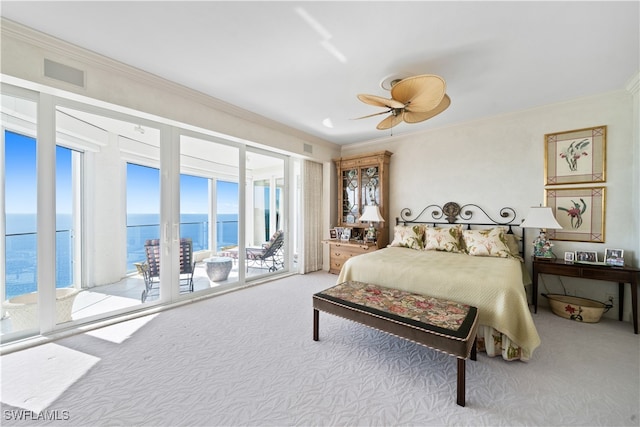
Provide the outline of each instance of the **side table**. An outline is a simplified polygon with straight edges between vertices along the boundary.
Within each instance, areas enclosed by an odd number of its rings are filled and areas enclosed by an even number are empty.
[[[532,298],[535,312],[537,313],[538,297],[538,274],[548,274],[560,276],[581,278],[613,282],[618,282],[619,302],[619,320],[623,321],[624,293],[624,284],[629,283],[631,290],[631,298],[634,333],[638,335],[638,278],[640,275],[640,269],[625,266],[623,267],[566,262],[558,259],[550,260],[538,260],[533,258]]]
[[[212,257],[202,260],[205,264],[206,268],[206,272],[209,278],[212,282],[224,281],[228,279],[228,276],[232,268],[233,259],[229,257]]]

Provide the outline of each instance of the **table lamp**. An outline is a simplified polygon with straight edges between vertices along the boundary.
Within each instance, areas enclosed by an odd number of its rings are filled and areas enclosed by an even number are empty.
[[[359,220],[362,222],[369,222],[369,227],[366,234],[365,240],[375,242],[377,237],[375,227],[373,226],[373,222],[383,222],[384,220],[380,212],[378,205],[366,205],[362,214]]]
[[[521,224],[521,227],[526,228],[540,228],[540,233],[536,240],[533,242],[534,250],[534,256],[538,258],[556,258],[551,249],[553,245],[550,241],[546,239],[546,229],[562,229],[562,226],[558,223],[553,214],[551,207],[546,207],[541,206],[537,207],[532,207],[524,220]]]

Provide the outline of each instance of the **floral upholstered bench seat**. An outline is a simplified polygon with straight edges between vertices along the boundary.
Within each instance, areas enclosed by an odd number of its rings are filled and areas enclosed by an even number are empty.
[[[475,339],[478,325],[477,307],[427,296],[356,281],[348,281],[313,295],[313,308],[314,312],[313,339],[319,341],[319,311],[330,313],[397,336],[454,356],[458,358],[457,387],[457,404],[465,407],[465,362],[468,357],[476,361]]]

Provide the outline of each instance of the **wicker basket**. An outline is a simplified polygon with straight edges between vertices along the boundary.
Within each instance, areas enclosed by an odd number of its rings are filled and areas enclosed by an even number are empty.
[[[598,301],[584,298],[557,294],[541,294],[548,298],[553,313],[559,316],[572,320],[589,323],[594,323],[599,322],[603,313],[609,310],[611,306]]]

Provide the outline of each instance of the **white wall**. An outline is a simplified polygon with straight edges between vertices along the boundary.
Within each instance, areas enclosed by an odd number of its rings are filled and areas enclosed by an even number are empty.
[[[638,162],[633,155],[638,153],[634,140],[636,122],[633,116],[634,98],[626,89],[615,92],[486,119],[470,123],[438,129],[403,137],[388,138],[348,147],[343,150],[343,155],[385,150],[393,152],[390,168],[390,209],[392,222],[402,208],[409,207],[416,214],[432,202],[441,205],[449,201],[477,204],[496,217],[500,207],[509,206],[518,212],[518,224],[524,218],[530,206],[544,205],[544,134],[603,125],[607,125],[606,202],[605,244],[555,241],[554,253],[562,258],[564,251],[587,250],[597,251],[601,257],[606,248],[624,248],[626,261],[637,267],[640,235],[637,223],[640,213],[637,190]],[[603,301],[606,295],[617,295],[617,284],[611,283],[561,278],[568,292],[580,296]],[[558,278],[554,276],[543,276],[550,293],[563,292]],[[627,286],[624,320],[630,319],[630,294]],[[608,317],[616,317],[617,308],[608,313]],[[541,305],[546,303],[545,298],[538,298]],[[546,291],[541,281],[539,292]],[[532,242],[535,233],[528,232]],[[454,99],[451,108],[456,108]]]

